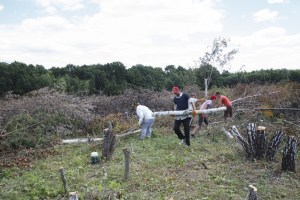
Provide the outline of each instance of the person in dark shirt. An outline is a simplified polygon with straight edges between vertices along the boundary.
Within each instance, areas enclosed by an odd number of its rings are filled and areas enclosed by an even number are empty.
[[[183,115],[181,116],[176,116],[175,118],[173,130],[177,135],[179,140],[180,140],[179,144],[185,144],[188,146],[190,146],[190,127],[191,115]],[[172,92],[175,96],[173,100],[174,104],[174,110],[180,111],[181,110],[188,110],[189,108],[189,98],[190,98],[187,94],[180,92],[179,88],[175,86],[172,88]],[[182,133],[180,129],[180,125],[183,124],[184,130],[184,136]]]

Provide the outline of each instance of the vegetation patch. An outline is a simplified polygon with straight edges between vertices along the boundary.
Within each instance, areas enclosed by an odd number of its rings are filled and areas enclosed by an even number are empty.
[[[247,185],[252,184],[258,188],[259,197],[263,199],[292,199],[300,195],[298,188],[300,183],[298,179],[299,173],[281,172],[280,167],[280,154],[276,158],[277,162],[267,162],[263,161],[255,162],[248,161],[237,143],[227,139],[223,133],[214,131],[210,136],[204,130],[202,135],[192,140],[191,148],[179,145],[176,136],[171,130],[166,131],[155,128],[156,137],[143,141],[138,141],[138,136],[134,135],[117,141],[115,153],[111,161],[100,160],[100,164],[91,165],[90,153],[96,151],[101,152],[101,143],[60,146],[54,146],[55,156],[33,159],[31,171],[18,168],[1,168],[1,174],[0,183],[3,191],[0,195],[0,199],[17,199],[21,194],[24,199],[55,199],[65,197],[61,180],[59,174],[59,168],[64,166],[69,191],[78,191],[81,199],[105,199],[109,198],[122,199],[219,199],[244,199],[247,195]],[[126,146],[130,151],[130,170],[128,182],[124,182],[124,156],[122,150]]]

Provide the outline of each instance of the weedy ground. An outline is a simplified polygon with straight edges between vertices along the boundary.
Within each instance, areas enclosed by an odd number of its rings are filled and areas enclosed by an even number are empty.
[[[277,153],[276,160],[271,162],[264,160],[251,161],[246,158],[244,152],[236,141],[227,139],[217,125],[209,131],[203,130],[194,139],[192,138],[190,147],[179,145],[176,136],[170,128],[155,128],[153,132],[153,138],[142,141],[138,141],[138,135],[132,135],[117,140],[113,159],[109,161],[101,160],[99,164],[91,164],[90,156],[91,152],[96,151],[101,155],[101,143],[94,143],[63,145],[57,145],[53,147],[54,155],[34,160],[31,169],[9,168],[0,168],[0,199],[69,199],[65,194],[59,172],[60,167],[64,167],[68,187],[69,191],[78,191],[80,199],[160,199],[164,200],[201,199],[230,199],[237,200],[246,199],[248,192],[247,188],[250,183],[257,187],[259,199],[283,199],[292,200],[300,197],[300,184],[299,173],[286,172],[280,171],[282,151],[284,142],[282,142],[281,147]],[[124,181],[124,160],[123,148],[127,148],[130,152],[130,162],[129,179]],[[300,159],[297,155],[297,164]]]

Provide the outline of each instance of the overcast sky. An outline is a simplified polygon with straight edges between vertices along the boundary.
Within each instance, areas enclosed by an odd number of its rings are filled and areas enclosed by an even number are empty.
[[[231,39],[228,49],[239,48],[234,60],[224,68],[232,72],[242,70],[248,71],[274,68],[300,69],[300,0],[294,0],[0,0],[0,62],[10,63],[14,61],[19,61],[27,64],[42,65],[46,68],[57,67],[64,67],[68,64],[80,65],[89,64],[103,64],[120,61],[128,68],[137,64],[163,68],[168,65],[188,67],[195,67],[195,63],[205,52],[209,52],[214,39],[219,37]]]

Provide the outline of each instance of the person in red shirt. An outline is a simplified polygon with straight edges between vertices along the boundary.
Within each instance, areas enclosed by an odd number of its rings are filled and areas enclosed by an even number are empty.
[[[233,110],[231,102],[226,96],[222,95],[221,94],[220,92],[216,92],[216,96],[219,98],[219,102],[217,106],[218,107],[222,106],[223,105],[227,107],[227,108],[224,112],[224,120],[228,120],[227,119],[232,117]]]

